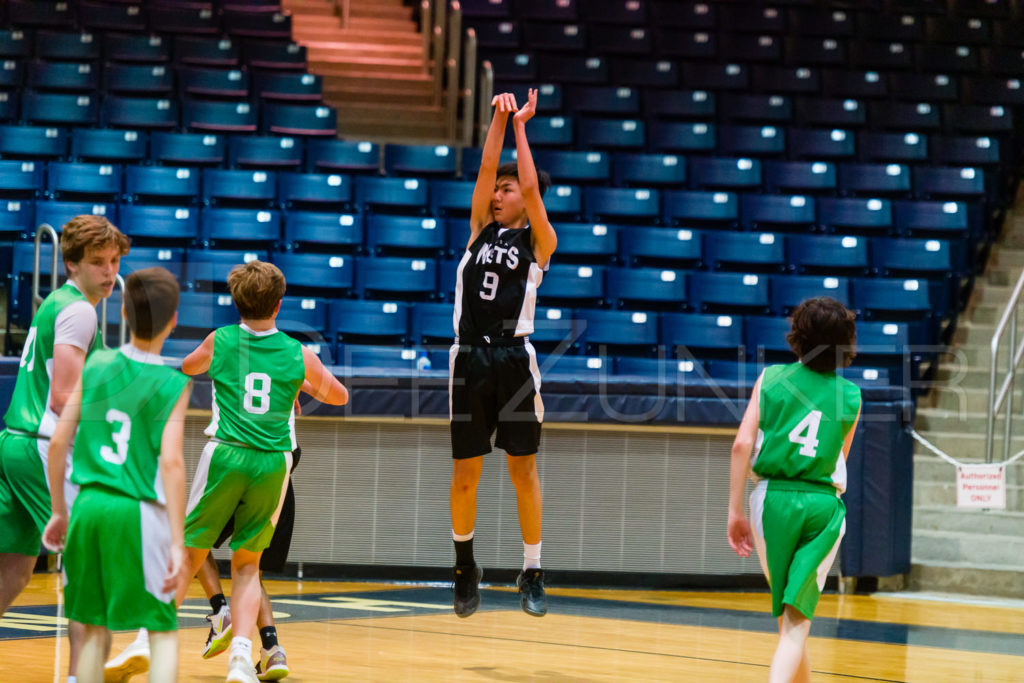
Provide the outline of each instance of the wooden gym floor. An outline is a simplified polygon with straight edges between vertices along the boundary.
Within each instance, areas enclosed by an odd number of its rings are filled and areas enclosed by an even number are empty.
[[[479,681],[484,682],[765,681],[776,638],[769,597],[766,593],[549,589],[549,615],[538,620],[519,611],[517,596],[506,586],[485,587],[480,612],[465,620],[452,615],[450,590],[445,587],[397,584],[269,581],[267,587],[273,597],[281,645],[286,649],[294,683],[321,681]],[[941,601],[895,596],[846,596],[824,595],[812,631],[810,648],[814,681],[1024,681],[1024,606]],[[58,576],[39,573],[0,623],[0,679],[16,681],[64,683],[68,644],[57,616]],[[181,681],[221,682],[226,672],[226,655],[207,661],[198,656],[206,639],[208,605],[196,582],[179,615]],[[115,652],[135,637],[132,633],[115,634]]]

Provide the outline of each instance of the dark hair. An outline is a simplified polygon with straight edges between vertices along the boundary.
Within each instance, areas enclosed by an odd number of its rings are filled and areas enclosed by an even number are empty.
[[[265,320],[273,317],[275,309],[286,291],[285,277],[279,268],[271,263],[253,260],[247,263],[234,266],[229,273],[227,280],[228,287],[237,309],[243,319],[256,320]]]
[[[821,296],[804,300],[794,310],[792,316],[791,331],[787,336],[788,343],[804,365],[819,373],[832,372],[838,367],[848,367],[854,358],[856,337],[855,314],[838,301],[830,297]]]
[[[152,267],[132,272],[125,280],[123,303],[127,323],[137,339],[148,341],[157,336],[173,318],[179,304],[179,284],[174,275],[163,267]]]
[[[496,173],[496,180],[505,177],[510,177],[519,182],[517,162],[509,162],[499,166]],[[542,197],[552,185],[552,182],[549,174],[541,169],[536,169],[540,193]]]

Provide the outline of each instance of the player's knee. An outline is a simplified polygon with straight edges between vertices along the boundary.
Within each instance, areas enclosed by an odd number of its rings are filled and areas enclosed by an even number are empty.
[[[519,485],[520,483],[529,484],[538,478],[534,456],[529,456],[525,457],[508,457],[508,468],[510,477],[515,485]]]

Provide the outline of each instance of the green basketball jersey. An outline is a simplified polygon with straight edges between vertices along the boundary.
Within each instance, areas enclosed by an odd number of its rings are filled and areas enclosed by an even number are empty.
[[[71,481],[80,485],[101,485],[133,498],[166,503],[158,466],[164,427],[176,403],[190,380],[182,373],[163,365],[159,357],[127,345],[117,350],[100,350],[90,356],[83,369],[81,422],[74,442]]]
[[[855,420],[861,403],[860,388],[835,373],[818,373],[798,362],[788,365],[766,367],[760,386],[760,418],[758,438],[752,461],[753,472],[759,478],[783,480],[798,480],[832,485],[842,492],[846,486],[846,469],[842,451],[844,440]]]
[[[213,355],[208,373],[213,382],[212,421],[204,433],[219,440],[267,451],[291,451],[296,447],[293,405],[304,380],[305,370],[301,344],[280,331],[254,332],[241,325],[232,325],[215,330]]]
[[[51,436],[58,416],[49,410],[56,320],[61,311],[70,304],[77,301],[87,301],[83,293],[72,283],[68,282],[48,295],[42,303],[33,318],[25,342],[12,399],[4,419],[7,427],[29,433]],[[102,348],[102,341],[98,330],[89,352]]]

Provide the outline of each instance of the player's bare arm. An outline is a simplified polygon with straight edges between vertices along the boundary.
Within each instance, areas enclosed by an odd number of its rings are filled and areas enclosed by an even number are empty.
[[[536,170],[527,138],[525,124],[536,114],[537,90],[531,87],[528,97],[528,102],[513,116],[513,127],[516,143],[518,180],[532,231],[532,245],[537,263],[541,268],[545,268],[557,245],[557,239],[555,231],[548,218],[541,194]]]
[[[162,590],[168,592],[177,592],[181,584],[188,581],[188,566],[184,546],[185,488],[185,469],[183,457],[183,437],[185,417],[189,402],[192,386],[190,382],[183,391],[165,424],[161,439],[161,452],[159,462],[160,474],[164,489],[171,540],[171,550],[170,561],[164,581]]]
[[[86,351],[71,344],[55,344],[53,348],[53,373],[51,387],[50,407],[56,415],[60,416],[76,385],[81,376],[86,357]]]
[[[303,346],[303,357],[305,365],[305,381],[303,385],[303,391],[308,383],[311,390],[307,392],[319,401],[332,405],[346,405],[349,399],[349,392],[322,363],[317,355]]]
[[[81,372],[70,393],[51,438],[47,468],[50,491],[63,492],[66,469],[66,455],[79,424],[81,412]],[[68,523],[68,514],[66,502],[63,495],[51,495],[51,517],[45,528],[43,535],[43,544],[52,551],[59,551],[63,549]]]
[[[861,408],[858,408],[858,412],[854,422],[844,440],[842,451],[843,458],[848,459],[853,440],[858,426],[861,413]]]
[[[504,93],[494,96],[491,105],[495,109],[485,142],[472,200],[470,221],[471,233],[468,244],[472,244],[483,228],[493,221],[491,205],[496,179],[496,174],[500,159],[508,116],[518,110],[514,95],[510,93]]]
[[[213,356],[214,348],[214,337],[215,333],[211,332],[204,340],[199,347],[192,352],[183,360],[182,367],[182,372],[188,375],[193,376],[208,371]]]
[[[730,466],[730,480],[728,526],[728,538],[730,545],[736,553],[743,557],[749,556],[753,546],[752,530],[744,512],[743,493],[750,465],[750,457],[757,438],[758,426],[760,422],[759,396],[763,373],[756,382],[732,447]]]

